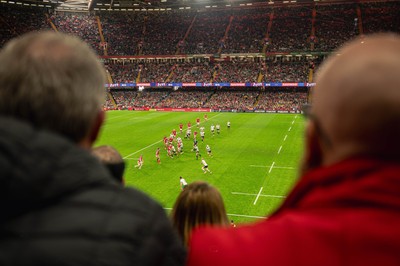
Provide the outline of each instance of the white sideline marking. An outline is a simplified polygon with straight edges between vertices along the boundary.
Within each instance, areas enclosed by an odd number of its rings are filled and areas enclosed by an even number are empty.
[[[285,135],[284,140],[282,141],[286,141],[288,135]]]
[[[293,119],[292,124],[293,125],[295,121]]]
[[[278,151],[278,154],[280,154],[282,147],[281,145]]]
[[[262,219],[266,219],[269,217],[257,216],[242,215],[236,214],[229,214],[229,213],[226,215],[231,216],[241,217],[252,218]]]
[[[124,157],[123,159],[126,159],[131,156],[144,150],[157,144],[163,141],[161,140],[158,141],[143,148],[139,150]]]
[[[162,142],[162,140],[160,140],[143,148],[126,156],[122,158],[125,159],[129,159],[127,158],[138,153],[142,151],[159,143],[160,142]],[[223,113],[220,113],[216,115],[208,119],[210,119],[210,120],[222,114]],[[202,121],[200,124],[203,123]]]
[[[271,167],[272,166],[257,165],[250,165],[250,167],[265,168]],[[284,167],[274,166],[275,169],[297,169],[293,167]]]
[[[291,131],[292,127],[289,127],[288,131]]]
[[[255,216],[249,215],[233,214],[227,213],[228,216],[230,216],[243,217],[250,218],[265,219],[269,217],[263,216]],[[168,210],[172,210],[172,208],[168,208],[166,207],[163,209]]]
[[[256,205],[257,201],[260,196],[261,193],[263,189],[263,187],[261,187],[259,192],[253,204],[254,205]]]
[[[261,194],[258,196],[263,197],[281,198],[286,198],[286,196],[273,195],[265,194]],[[249,193],[235,192],[231,192],[231,194],[238,195],[254,196],[258,195],[259,194]]]
[[[271,165],[268,173],[272,173],[271,172],[274,166],[275,162],[273,162],[272,165]]]

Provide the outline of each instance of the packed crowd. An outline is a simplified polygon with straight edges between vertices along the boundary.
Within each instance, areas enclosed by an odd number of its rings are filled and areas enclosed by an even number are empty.
[[[198,12],[187,10],[173,10],[162,12],[116,12],[78,13],[49,11],[45,8],[38,8],[1,4],[0,46],[7,40],[25,32],[51,28],[46,13],[59,31],[80,36],[94,48],[99,55],[105,55],[105,51],[110,55],[173,55],[178,52],[182,54],[215,54],[219,52],[224,53],[247,53],[262,52],[265,45],[267,52],[278,52],[311,51],[314,44],[314,51],[330,51],[339,46],[344,42],[360,34],[358,26],[357,5],[348,3],[316,5],[315,35],[312,36],[313,5],[295,6],[247,8],[233,10],[209,10]],[[369,33],[387,31],[399,32],[400,26],[398,16],[400,12],[400,5],[398,1],[390,2],[360,3],[362,22],[364,33]],[[271,26],[267,39],[268,24],[273,13]],[[97,15],[101,25],[101,31],[97,23]],[[104,41],[100,38],[103,33]],[[193,21],[193,28],[189,27]]]
[[[309,69],[309,63],[301,61],[287,61],[277,60],[277,61],[266,63],[263,69],[262,68],[263,81],[268,82],[304,82],[308,81]]]
[[[258,75],[260,71],[261,65],[260,63],[249,60],[249,61],[245,60],[241,61],[237,60],[230,62],[223,62],[219,63],[214,67],[215,71],[215,75],[214,82],[257,82]]]
[[[274,9],[274,18],[270,34],[270,39],[268,40],[267,51],[273,52],[302,51],[306,51],[310,50],[310,44],[308,40],[310,36],[312,27],[312,6],[303,6],[301,7],[297,7],[285,8],[281,7]]]
[[[173,108],[196,108],[203,107],[207,100],[211,96],[212,92],[208,91],[188,91],[180,90],[171,92],[168,96],[159,102],[156,107],[164,108],[168,107]]]
[[[368,34],[376,32],[400,32],[400,21],[399,17],[400,11],[400,1],[393,1],[391,2],[384,2],[364,3],[360,3],[361,11],[363,15],[363,23],[364,33]]]
[[[238,91],[218,90],[210,90],[204,90],[189,89],[173,91],[167,89],[155,91],[151,90],[137,91],[123,91],[113,90],[111,93],[117,106],[113,106],[108,100],[103,107],[107,109],[112,109],[116,108],[121,110],[133,108],[209,108],[215,110],[226,110],[249,111],[263,110],[266,111],[300,111],[302,105],[307,102],[307,89],[296,88],[282,89],[272,89],[265,91],[247,89]]]
[[[150,16],[148,16],[145,22],[144,39],[142,54],[146,55],[163,54],[169,54],[167,55],[175,54],[179,45],[183,39],[187,30],[189,27],[196,13],[189,11],[184,12],[180,11],[169,11],[167,16],[163,13],[156,13]]]
[[[196,82],[200,81],[205,82],[210,82],[212,79],[213,69],[208,61],[186,61],[184,62],[175,64],[172,73],[171,77],[170,82]]]
[[[108,99],[103,108],[111,109],[118,108],[116,109],[145,108],[210,108],[214,110],[226,110],[249,111],[261,110],[268,111],[300,111],[302,106],[307,102],[307,89],[295,88],[287,89],[273,89],[265,91],[255,90],[243,90],[234,92],[225,90],[207,90],[209,91],[201,90],[171,91],[172,90],[156,91],[146,90],[141,92],[135,91],[113,91],[111,92],[116,104],[116,108]]]
[[[79,13],[63,12],[59,12],[51,14],[51,19],[59,31],[69,34],[72,34],[80,37],[94,49],[98,54],[103,55],[104,52],[101,46],[101,42],[98,25],[97,26],[96,18],[92,15],[84,13],[83,14]]]
[[[115,83],[129,83],[136,82],[136,78],[137,78],[140,67],[139,65],[132,63],[126,62],[128,63],[117,62],[110,64],[105,64],[106,69],[110,75],[112,79],[108,81],[110,82]]]
[[[343,42],[348,40],[359,34],[358,27],[358,21],[355,4],[340,4],[342,5],[316,6],[316,8],[315,35],[314,37],[310,37],[310,42],[313,42],[315,46],[314,50],[321,51],[331,51],[339,47]]]
[[[231,11],[221,11],[219,12],[202,12],[197,15],[195,22],[187,38],[183,44],[181,48],[181,52],[188,54],[213,54],[217,53],[219,48],[224,46],[223,38],[231,16]]]
[[[144,13],[138,12],[134,13],[128,12],[110,12],[106,13],[100,13],[100,17],[103,33],[104,39],[107,44],[107,48],[108,54],[113,55],[134,55],[138,54],[140,49],[143,26],[144,17]]]
[[[311,59],[307,57],[267,57],[266,60],[243,59],[231,59],[231,61],[210,62],[206,60],[141,60],[133,62],[122,63],[118,61],[105,60],[105,65],[111,76],[113,83],[148,82],[181,82],[185,83],[196,82],[261,82],[307,82],[311,62],[318,62],[322,60],[318,56]]]
[[[234,12],[234,16],[222,53],[256,53],[261,52],[264,44],[264,40],[266,33],[269,20],[272,9],[259,8],[255,9],[247,9]]]
[[[47,21],[46,12],[47,14],[47,9],[43,8],[37,8],[21,6],[1,4],[0,2],[0,47],[2,47],[5,43],[7,41],[22,34],[33,31],[48,30],[50,29],[50,25]]]
[[[210,108],[216,110],[239,110],[243,111],[248,110],[254,110],[254,104],[259,93],[255,91],[238,92],[234,91],[221,91],[217,90],[210,98],[204,106],[205,107]]]
[[[307,103],[307,91],[301,90],[294,90],[290,91],[290,89],[285,91],[283,90],[273,92],[269,91],[263,92],[260,93],[255,106],[255,110],[278,111],[295,111],[293,112],[301,111],[302,106]]]

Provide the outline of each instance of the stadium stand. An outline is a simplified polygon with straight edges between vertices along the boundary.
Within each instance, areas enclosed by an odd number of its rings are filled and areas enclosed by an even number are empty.
[[[151,89],[139,92],[139,91],[116,90],[110,91],[117,105],[117,109],[122,110],[140,108],[208,108],[218,111],[253,111],[264,112],[268,111],[275,112],[300,112],[301,108],[307,101],[308,89],[291,88],[275,89],[277,88],[263,90],[251,88],[243,89],[236,91],[225,89],[212,88],[208,89],[200,89],[193,88],[174,91],[160,88],[157,92]],[[115,109],[110,105],[110,101],[107,101],[108,105],[103,106],[107,109]]]
[[[146,108],[153,107],[193,108],[202,107],[221,109],[266,110],[274,111],[289,110],[299,110],[299,103],[292,99],[299,97],[299,102],[306,102],[306,93],[290,91],[265,91],[260,85],[255,92],[241,85],[240,90],[245,92],[234,92],[230,97],[226,90],[215,87],[207,87],[207,91],[194,91],[188,87],[172,92],[172,85],[164,89],[138,91],[137,87],[127,91],[114,88],[123,83],[190,83],[195,84],[218,83],[258,84],[262,82],[312,83],[314,70],[325,56],[348,40],[362,34],[391,31],[400,32],[400,1],[370,2],[348,2],[331,3],[298,4],[219,9],[189,10],[169,10],[161,12],[133,12],[99,11],[87,13],[77,12],[61,12],[46,8],[0,3],[0,47],[8,40],[25,32],[51,29],[79,36],[92,46],[102,58],[108,72],[109,82],[115,85],[110,91],[115,103],[108,98],[103,108],[110,109]]]

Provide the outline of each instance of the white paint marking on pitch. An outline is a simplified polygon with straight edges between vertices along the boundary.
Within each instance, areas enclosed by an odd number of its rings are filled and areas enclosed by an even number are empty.
[[[263,197],[281,198],[286,198],[286,196],[273,195],[265,194],[261,194],[258,196]],[[258,194],[250,193],[235,192],[231,192],[231,194],[238,195],[254,196],[255,196]]]
[[[229,214],[229,213],[226,215],[231,216],[241,217],[252,218],[262,219],[266,219],[269,217],[257,216],[242,215],[236,214]]]
[[[136,154],[142,151],[155,145],[159,143],[160,142],[162,142],[162,140],[160,140],[143,148],[139,150],[124,157],[123,158],[123,159],[127,159],[131,156]],[[211,119],[212,119],[222,114],[221,112],[220,114],[218,114],[210,118]]]
[[[247,215],[235,214],[227,213],[228,216],[230,216],[243,217],[250,218],[265,219],[269,217],[263,216],[257,216]],[[166,207],[163,209],[168,210],[172,210],[172,208],[168,208]]]
[[[291,131],[292,127],[289,127],[288,131]]]
[[[284,140],[282,141],[286,141],[288,135],[285,135]]]
[[[268,168],[272,166],[257,165],[250,165],[250,167],[264,168]],[[277,169],[295,169],[297,168],[291,167],[283,167],[275,166],[272,168]]]
[[[292,124],[293,125],[295,121],[293,119]]]
[[[299,116],[297,115],[294,117],[297,118]]]
[[[257,201],[260,196],[261,193],[263,189],[263,187],[261,187],[259,192],[253,204],[254,205],[256,205]]]
[[[163,141],[161,140],[158,141],[143,148],[139,150],[124,157],[123,159],[127,159],[129,157],[142,151],[159,143]]]
[[[269,169],[269,172],[267,173],[271,173],[272,170],[275,164],[275,162],[273,162]]]
[[[278,151],[278,154],[280,154],[282,147],[281,145]]]

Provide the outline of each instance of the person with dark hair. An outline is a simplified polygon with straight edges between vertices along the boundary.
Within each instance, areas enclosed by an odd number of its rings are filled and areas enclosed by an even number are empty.
[[[160,204],[135,188],[126,188],[117,183],[101,162],[90,153],[104,120],[103,104],[105,97],[105,71],[94,52],[81,39],[65,34],[52,32],[28,33],[11,41],[0,51],[0,126],[0,265],[181,265],[185,264],[185,250]]]
[[[326,60],[317,72],[316,85],[312,97],[312,105],[305,111],[307,118],[304,154],[299,182],[290,193],[281,207],[265,220],[257,223],[229,229],[209,228],[200,228],[194,231],[189,242],[189,266],[244,265],[400,265],[400,211],[400,35],[385,34],[365,37],[348,43]]]
[[[122,184],[124,184],[124,180],[123,176],[125,168],[125,163],[121,155],[114,147],[107,145],[101,145],[103,146],[99,146],[92,149],[92,154],[100,160],[103,164],[110,172],[111,174],[115,179],[116,180]]]
[[[182,190],[176,201],[172,210],[172,217],[173,225],[178,232],[183,242],[187,244],[193,229],[199,226],[205,225],[225,227],[229,227],[229,222],[226,213],[222,197],[219,191],[214,187],[205,182],[197,181],[190,184]]]

